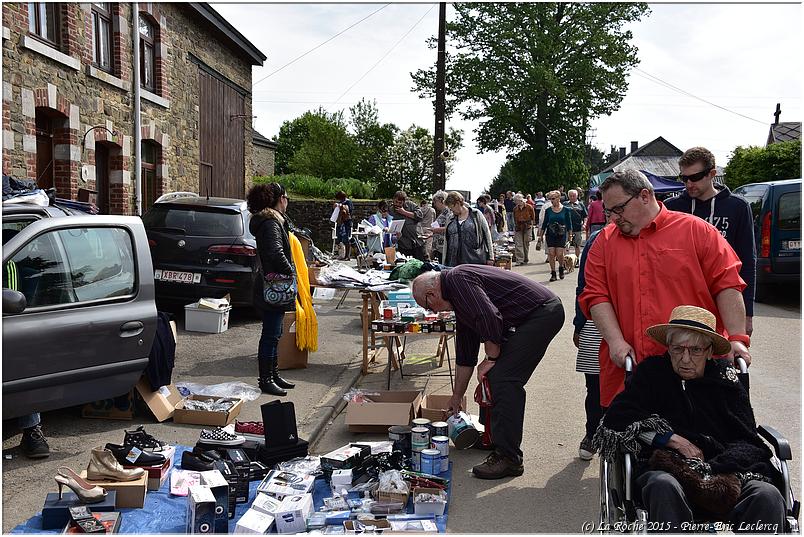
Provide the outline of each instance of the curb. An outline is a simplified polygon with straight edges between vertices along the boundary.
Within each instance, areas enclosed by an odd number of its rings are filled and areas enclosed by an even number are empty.
[[[347,403],[343,398],[343,393],[354,387],[363,376],[360,367],[356,367],[354,373],[343,387],[341,392],[332,397],[327,403],[321,406],[317,412],[319,415],[315,424],[309,434],[309,451],[312,451],[329,424],[330,420],[341,412]]]

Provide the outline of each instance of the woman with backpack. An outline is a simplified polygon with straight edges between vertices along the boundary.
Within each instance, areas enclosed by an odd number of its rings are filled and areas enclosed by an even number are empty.
[[[446,239],[443,252],[443,264],[449,266],[457,266],[461,264],[492,264],[494,259],[494,253],[490,230],[486,218],[480,211],[469,206],[460,193],[452,191],[446,196],[445,204],[452,213],[446,227]]]
[[[560,278],[564,280],[564,253],[567,240],[567,232],[572,229],[571,213],[570,209],[562,204],[559,191],[550,191],[546,198],[551,202],[551,206],[547,207],[542,225],[539,232],[539,239],[546,234],[546,243],[549,263],[551,268],[551,275],[550,282],[556,281],[556,261],[558,261]]]

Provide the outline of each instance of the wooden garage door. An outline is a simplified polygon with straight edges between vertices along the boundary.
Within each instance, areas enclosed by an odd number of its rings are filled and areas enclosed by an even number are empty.
[[[200,163],[199,194],[244,199],[244,115],[245,111],[244,96],[226,83],[199,69],[200,103],[199,117],[200,121]]]

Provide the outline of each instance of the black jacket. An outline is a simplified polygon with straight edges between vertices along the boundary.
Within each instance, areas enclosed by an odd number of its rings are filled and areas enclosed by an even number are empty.
[[[661,434],[670,431],[687,439],[701,449],[714,474],[721,473],[751,472],[760,474],[778,484],[781,476],[770,462],[772,453],[756,432],[756,425],[748,394],[740,382],[735,369],[727,360],[708,359],[703,377],[684,382],[673,370],[669,355],[649,357],[639,364],[626,387],[614,400],[604,416],[593,442],[608,459],[614,447],[638,453],[637,473],[645,470],[647,460],[655,447],[639,444],[638,434],[652,431]]]
[[[287,220],[281,213],[272,209],[266,209],[252,216],[249,227],[251,232],[255,237],[263,275],[269,273],[276,273],[288,275],[295,275],[295,269],[292,260],[292,256],[289,238],[289,228]],[[263,310],[277,310],[264,302],[262,285],[254,285],[254,306]],[[290,305],[283,311],[295,311],[295,305]]]
[[[721,185],[714,185],[718,192],[712,199],[705,201],[695,200],[689,196],[686,191],[664,202],[665,207],[670,210],[692,214],[705,220],[717,228],[734,250],[742,263],[740,275],[747,285],[743,292],[745,307],[747,316],[753,316],[753,300],[755,289],[755,277],[756,253],[754,233],[753,217],[748,203],[741,197],[732,195],[728,187]]]

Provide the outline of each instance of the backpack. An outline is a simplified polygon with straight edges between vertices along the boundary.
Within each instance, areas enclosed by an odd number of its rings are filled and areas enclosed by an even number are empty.
[[[340,209],[337,220],[337,224],[341,224],[352,219],[347,205],[344,203],[340,205]]]

